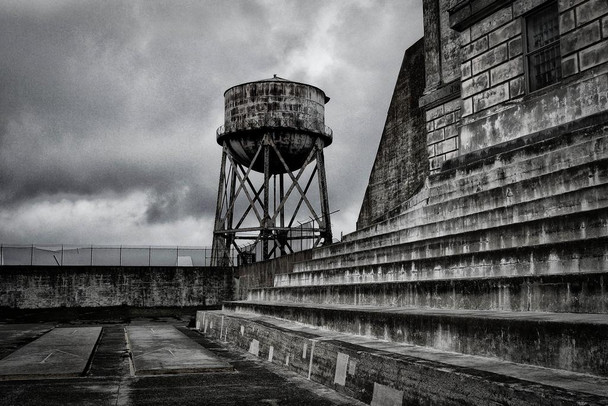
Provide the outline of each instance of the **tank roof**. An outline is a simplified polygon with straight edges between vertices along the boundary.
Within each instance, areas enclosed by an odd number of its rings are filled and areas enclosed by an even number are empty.
[[[234,88],[248,84],[253,83],[274,82],[278,82],[293,83],[311,87],[315,88],[322,92],[325,97],[325,103],[328,103],[330,101],[330,97],[327,96],[323,90],[318,87],[308,84],[301,82],[292,81],[284,78],[278,77],[275,73],[272,78],[265,79],[249,82],[245,82],[238,85],[233,86],[229,88],[224,92],[224,97],[228,91]]]

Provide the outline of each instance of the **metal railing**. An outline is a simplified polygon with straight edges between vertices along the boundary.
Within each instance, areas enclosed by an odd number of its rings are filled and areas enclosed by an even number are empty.
[[[233,250],[227,253],[219,252],[212,253],[212,249],[207,247],[129,246],[63,245],[12,245],[0,244],[0,266],[137,266],[197,267],[204,266],[211,266],[215,263],[213,259],[213,255],[229,259],[229,265],[236,264],[236,254]]]
[[[301,223],[297,226],[292,226],[287,233],[286,239],[288,242],[292,252],[298,252],[314,248],[314,243],[319,234],[320,230],[318,222],[313,220]],[[240,247],[241,251],[250,255],[254,258],[253,262],[260,261],[264,256],[263,249],[261,241],[257,241]],[[277,241],[271,239],[268,241],[269,247],[269,251],[274,253],[271,258],[278,258],[280,255],[279,247]],[[242,258],[240,264],[242,263]]]

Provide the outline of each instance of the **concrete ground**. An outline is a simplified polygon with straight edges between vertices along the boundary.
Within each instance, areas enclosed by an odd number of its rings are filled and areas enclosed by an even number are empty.
[[[0,324],[0,404],[6,405],[267,405],[362,405],[362,403],[271,364],[249,354],[217,343],[188,328],[190,317],[178,318],[142,318],[120,323],[100,324],[95,323],[62,325],[52,323]],[[88,348],[90,341],[99,330],[84,327],[102,327],[96,347]],[[83,351],[92,354],[89,358],[83,355]],[[82,338],[71,341],[76,335]],[[75,373],[74,368],[82,370]]]

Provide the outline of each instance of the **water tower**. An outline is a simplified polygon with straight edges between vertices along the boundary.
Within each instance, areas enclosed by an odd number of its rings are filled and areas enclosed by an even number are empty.
[[[317,87],[280,78],[276,76],[272,78],[238,85],[230,88],[224,93],[225,107],[225,122],[217,131],[217,142],[223,149],[219,182],[213,245],[215,256],[234,247],[244,261],[263,260],[303,249],[331,243],[332,238],[323,149],[332,143],[332,132],[324,123],[324,106],[330,99]],[[318,188],[313,187],[316,180]]]

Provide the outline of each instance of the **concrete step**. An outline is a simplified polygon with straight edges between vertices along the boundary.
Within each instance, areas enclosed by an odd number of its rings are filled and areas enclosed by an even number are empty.
[[[541,141],[470,164],[458,169],[432,176],[422,194],[428,197],[424,205],[429,207],[440,206],[447,201],[458,200],[487,202],[479,195],[494,189],[503,189],[511,185],[541,178],[550,179],[553,174],[557,174],[569,168],[588,165],[592,161],[600,162],[608,156],[608,129],[601,126],[595,126]],[[420,204],[418,197],[414,196],[411,202],[404,203],[405,211],[400,215],[350,234],[345,237],[345,241],[352,241],[400,229],[412,223],[419,215],[413,213]],[[315,251],[315,257],[325,256],[326,250]],[[439,208],[433,211],[440,213],[445,211]],[[514,199],[521,194],[513,192]]]
[[[608,160],[604,160],[601,166],[579,169],[575,173],[568,172],[551,181],[540,179],[538,185],[515,185],[507,191],[501,191],[492,201],[501,201],[500,206],[496,206],[489,200],[483,198],[461,203],[470,207],[477,206],[471,214],[463,215],[461,208],[447,206],[444,212],[427,211],[419,214],[421,225],[403,225],[400,230],[350,242],[336,244],[325,249],[325,256],[314,255],[313,260],[298,264],[294,268],[294,272],[314,270],[314,264],[332,261],[337,262],[346,254],[373,250],[380,247],[386,247],[410,242],[434,239],[475,231],[480,231],[553,217],[557,218],[575,213],[608,208]],[[508,197],[511,190],[516,190],[519,195],[529,194],[532,199],[518,202]],[[547,194],[541,193],[541,197],[536,199],[532,198],[540,189],[547,189]],[[564,186],[577,182],[577,187]],[[593,177],[589,177],[589,173],[594,173]]]
[[[278,318],[336,332],[354,334],[394,342],[423,346],[440,350],[496,358],[508,361],[603,376],[608,376],[608,314],[517,312],[404,308],[384,306],[357,306],[259,302],[246,301],[224,303],[224,310],[240,313],[250,313]]]
[[[260,357],[369,404],[512,405],[608,405],[608,380],[604,377],[514,363],[492,358],[467,355],[355,335],[313,328],[291,322],[254,314],[226,312],[199,312],[197,314],[197,327],[208,336],[231,343]]]
[[[602,209],[517,224],[509,224],[491,229],[474,231],[427,240],[395,245],[352,253],[333,258],[309,261],[305,271],[274,275],[274,287],[367,282],[427,280],[437,280],[470,277],[487,277],[579,273],[608,271],[606,264],[601,258],[608,253],[608,210]]]
[[[485,278],[466,278],[435,280],[420,280],[400,282],[374,282],[330,284],[319,286],[302,286],[249,289],[247,299],[251,301],[283,302],[331,305],[335,304],[450,309],[557,312],[584,313],[608,313],[608,273],[572,273],[563,275],[537,275]],[[362,274],[373,276],[373,272]]]

